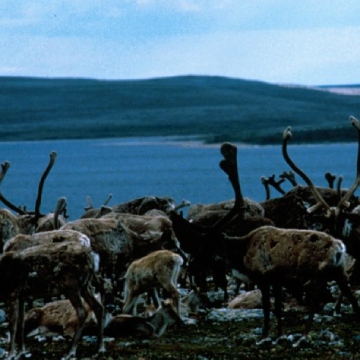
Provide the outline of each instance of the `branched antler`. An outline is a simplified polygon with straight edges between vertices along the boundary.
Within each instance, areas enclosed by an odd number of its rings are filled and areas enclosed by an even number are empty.
[[[267,178],[263,176],[261,177],[261,181],[265,188],[266,198],[266,200],[269,200],[270,198],[270,190],[268,178]]]
[[[287,145],[292,136],[291,127],[288,127],[283,134],[283,141],[282,150],[283,156],[285,160],[292,169],[304,180],[311,190],[316,200],[316,204],[306,210],[311,213],[320,207],[325,208],[326,212],[330,214],[330,207],[324,200],[321,195],[308,176],[299,168],[298,168],[290,158],[287,151]]]
[[[285,179],[281,179],[278,181],[275,180],[275,174],[272,175],[272,176],[265,178],[267,177],[262,177],[261,180],[264,186],[265,186],[266,194],[266,200],[270,199],[270,189],[269,185],[270,185],[283,195],[287,193],[282,189],[280,185],[285,181]]]
[[[38,222],[36,221],[41,217],[40,212],[40,208],[41,204],[42,194],[44,183],[47,177],[55,162],[56,156],[57,158],[57,153],[53,150],[50,154],[50,159],[48,165],[43,174],[40,180],[38,188],[38,192],[35,204],[35,213],[34,222]]]
[[[181,203],[175,206],[174,211],[178,211],[180,209],[191,205],[191,202],[187,200],[183,199]]]
[[[5,176],[7,172],[10,167],[10,162],[6,161],[5,162],[1,164],[0,182],[0,185]]]
[[[359,186],[360,184],[360,124],[359,120],[354,117],[355,116],[350,116],[350,121],[353,127],[357,130],[358,138],[358,144],[357,165],[357,171],[355,180],[353,184],[344,196],[340,201],[338,205],[338,207],[343,207],[347,208],[350,204],[349,201],[351,197]]]
[[[26,211],[21,209],[20,207],[16,206],[6,199],[0,191],[0,201],[6,206],[15,212],[21,215],[25,215],[27,213]],[[1,164],[0,183],[1,184],[7,172],[10,167],[10,162],[6,161],[5,162]]]
[[[288,171],[290,172],[283,171],[283,173],[278,176],[282,179],[287,179],[294,187],[298,185],[296,179],[295,180],[295,175],[293,171]]]
[[[94,208],[92,204],[92,201],[90,196],[87,196],[87,202],[88,206],[83,209],[86,211],[87,211]],[[113,195],[111,194],[110,193],[104,202],[105,203],[101,206],[107,206],[107,205],[112,198]]]
[[[283,144],[282,149],[283,155],[285,160],[294,171],[304,180],[311,190],[316,200],[316,204],[308,209],[309,214],[310,213],[321,207],[325,208],[327,215],[330,215],[331,209],[329,205],[325,201],[322,197],[320,193],[317,189],[313,184],[309,177],[300,169],[296,166],[290,158],[287,152],[287,144],[289,140],[292,136],[291,131],[291,127],[288,127],[283,134]],[[341,199],[338,204],[337,207],[338,210],[349,207],[350,205],[349,201],[360,184],[360,122],[354,117],[350,115],[350,121],[351,123],[357,131],[358,137],[357,171],[356,178],[351,187]],[[340,196],[340,189],[341,185],[342,177],[340,177],[338,185],[338,192]]]
[[[341,200],[341,187],[343,179],[343,176],[339,176],[337,182],[337,193],[339,201]]]
[[[282,189],[280,185],[285,181],[285,179],[281,179],[277,181],[275,180],[275,176],[274,174],[268,178],[268,181],[269,185],[273,186],[278,192],[284,195],[286,192]]]

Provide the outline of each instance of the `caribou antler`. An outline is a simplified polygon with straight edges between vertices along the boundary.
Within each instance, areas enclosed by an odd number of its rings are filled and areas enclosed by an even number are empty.
[[[113,195],[111,194],[109,194],[103,205],[103,206],[107,206],[107,205],[112,198]]]
[[[86,211],[87,211],[94,208],[92,204],[92,201],[90,196],[87,196],[87,200],[88,206],[83,209]],[[112,198],[113,195],[111,194],[110,193],[104,202],[105,203],[101,206],[107,206],[107,205]]]
[[[0,191],[0,201],[2,202],[9,208],[15,212],[21,215],[25,215],[27,211],[23,211],[20,207],[16,206],[6,199]],[[0,183],[1,184],[7,172],[10,167],[10,162],[6,161],[5,162],[1,164]]]
[[[294,187],[298,185],[296,181],[294,172],[292,171],[288,171],[290,172],[283,171],[283,173],[278,176],[282,179],[287,179]]]
[[[329,188],[333,189],[334,187],[334,183],[336,179],[336,176],[330,173],[331,172],[326,172],[325,174],[325,178],[328,182]]]
[[[229,143],[222,143],[220,151],[224,158],[219,164],[220,168],[228,175],[229,180],[232,185],[235,195],[235,203],[228,213],[214,224],[210,226],[204,226],[196,224],[183,220],[181,211],[180,215],[176,216],[176,212],[173,211],[171,215],[173,219],[181,219],[185,228],[185,226],[198,236],[208,235],[209,234],[220,233],[230,220],[240,213],[244,213],[245,208],[240,186],[237,164],[237,147]]]
[[[341,197],[341,187],[343,179],[343,176],[339,176],[338,178],[337,185],[337,193],[339,201],[340,203]]]
[[[317,202],[314,206],[310,207],[307,211],[310,213],[314,211],[321,206],[325,208],[328,215],[331,210],[329,205],[325,201],[317,189],[307,175],[301,170],[296,166],[290,158],[287,152],[287,145],[288,141],[292,136],[291,131],[291,127],[288,127],[283,134],[283,144],[282,149],[283,155],[285,160],[292,169],[304,180],[311,190]],[[350,121],[351,123],[357,131],[358,137],[357,171],[356,178],[351,187],[341,199],[337,205],[337,209],[346,208],[350,206],[349,200],[353,195],[360,184],[360,121],[355,118],[354,116],[350,116]],[[342,179],[340,176],[338,184],[338,193],[340,199],[340,190]]]
[[[34,220],[35,222],[41,217],[40,212],[42,194],[44,183],[47,177],[55,162],[55,161],[57,154],[54,150],[50,154],[50,159],[48,165],[43,174],[40,180],[38,188],[38,192],[36,201],[35,206],[35,215]]]
[[[67,202],[65,197],[60,197],[57,202],[56,207],[54,213],[54,229],[58,229],[60,227],[59,224],[59,217],[61,213],[66,212],[66,208]]]
[[[350,206],[349,201],[350,199],[353,195],[360,184],[360,124],[359,120],[354,117],[355,116],[350,116],[350,119],[349,117],[351,123],[357,131],[358,137],[358,144],[357,165],[357,171],[356,178],[352,186],[351,187],[340,201],[338,205],[338,209],[340,207],[344,207],[346,208]]]
[[[180,209],[191,205],[191,202],[185,199],[183,199],[181,203],[175,206],[176,207],[172,210],[177,211]]]
[[[270,189],[269,185],[270,185],[283,195],[287,193],[282,189],[280,185],[286,180],[283,178],[277,181],[275,179],[275,174],[272,175],[272,176],[265,178],[267,177],[261,177],[261,181],[265,188],[266,194],[266,200],[269,200],[270,198]]]
[[[270,190],[268,178],[267,178],[263,176],[261,177],[261,181],[265,188],[266,196],[266,200],[269,200],[270,198]]]
[[[228,143],[223,143],[220,149],[222,156],[223,154],[224,159],[220,161],[219,165],[222,170],[228,175],[229,180],[232,185],[235,195],[235,202],[233,208],[221,219],[213,226],[215,226],[220,228],[224,225],[236,215],[240,213],[244,213],[245,208],[243,196],[241,190],[237,164],[237,147],[232,144]]]
[[[233,206],[229,212],[222,218],[210,226],[206,226],[192,223],[183,218],[181,211],[179,215],[176,211],[170,211],[170,216],[176,236],[179,240],[183,250],[190,254],[192,263],[191,270],[198,279],[198,281],[205,281],[202,275],[204,267],[210,266],[214,272],[214,280],[224,291],[224,299],[228,298],[225,260],[222,253],[221,243],[222,233],[226,228],[234,217],[238,216],[244,218],[245,208],[240,186],[237,165],[237,148],[233,145],[229,143],[224,143],[221,147],[221,153],[225,159],[220,161],[220,167],[228,176],[233,188],[235,195],[235,201]],[[198,271],[200,265],[203,270]]]
[[[266,179],[265,177],[263,181],[267,182],[267,184],[272,186],[273,187],[279,192],[284,195],[286,192],[282,189],[280,185],[285,181],[285,179],[281,179],[278,181],[275,180],[275,174],[267,178]]]
[[[6,161],[5,162],[1,164],[0,182],[0,185],[7,172],[10,167],[10,162]]]
[[[87,196],[86,201],[87,199],[87,205],[88,203],[87,207],[84,208],[85,211],[92,209],[93,209],[92,201],[90,196]]]
[[[233,187],[235,195],[235,200],[236,206],[240,208],[244,208],[244,202],[241,190],[238,172],[237,161],[237,147],[232,144],[228,143],[223,143],[221,146],[220,151],[224,158],[219,164],[220,168],[227,174],[230,181]]]
[[[325,201],[322,197],[318,190],[314,185],[310,179],[301,169],[296,166],[290,158],[287,151],[287,145],[289,140],[292,136],[291,130],[290,126],[283,132],[283,139],[282,150],[283,156],[288,165],[304,180],[311,190],[316,200],[316,204],[306,210],[311,213],[320,207],[324,207],[328,215],[330,215],[330,207]]]

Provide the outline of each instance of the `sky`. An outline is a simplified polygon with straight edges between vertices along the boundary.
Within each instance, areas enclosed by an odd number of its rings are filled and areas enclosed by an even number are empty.
[[[327,85],[360,84],[360,0],[151,0],[0,0],[0,76],[64,77],[106,79],[142,79],[182,75],[210,75],[263,81],[273,83],[305,85]]]

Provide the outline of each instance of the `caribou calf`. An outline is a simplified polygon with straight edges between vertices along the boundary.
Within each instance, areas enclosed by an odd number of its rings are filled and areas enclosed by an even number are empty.
[[[68,359],[75,356],[78,343],[85,320],[86,314],[82,299],[92,308],[96,316],[98,325],[98,352],[105,352],[103,337],[103,324],[104,310],[103,306],[95,297],[91,283],[96,274],[98,268],[99,256],[92,252],[90,248],[75,242],[63,242],[33,246],[21,251],[7,251],[0,257],[0,297],[8,301],[10,310],[9,317],[10,342],[8,358],[19,357],[25,353],[24,334],[24,301],[29,298],[40,298],[52,295],[65,295],[70,301],[76,311],[78,321],[69,351],[63,359]]]
[[[124,295],[125,301],[123,309],[124,313],[130,313],[131,309],[134,315],[136,315],[136,304],[140,295],[146,291],[153,290],[155,295],[156,306],[160,306],[156,288],[161,287],[170,293],[174,305],[180,317],[180,297],[177,288],[177,283],[183,260],[181,256],[170,251],[166,250],[157,250],[139,259],[132,262],[128,268],[125,277]]]
[[[112,337],[130,337],[130,336],[142,338],[159,337],[163,334],[169,325],[181,322],[180,318],[171,303],[162,301],[160,306],[150,317],[143,317],[124,314],[113,316],[107,312],[104,328],[104,335]],[[30,337],[40,335],[48,337],[59,335],[72,338],[75,334],[78,319],[75,310],[68,299],[50,302],[41,307],[33,308],[28,311],[25,316],[25,336]],[[83,304],[86,312],[86,318],[82,334],[93,335],[97,323],[95,315],[91,308],[83,300]]]
[[[161,301],[161,305],[154,313],[154,314],[148,317],[135,316],[124,314],[114,316],[110,321],[105,328],[104,333],[107,336],[116,337],[126,337],[131,336],[144,338],[155,337],[160,337],[166,330],[169,325],[174,324],[181,324],[181,319],[176,310],[170,302]]]
[[[31,337],[39,335],[49,337],[59,335],[72,338],[76,332],[76,327],[78,323],[78,318],[75,310],[71,303],[68,299],[52,301],[41,307],[34,307],[27,311],[25,315],[24,331],[25,337]],[[94,323],[96,326],[96,317],[90,306],[83,300],[83,304],[86,314],[84,325],[83,333],[86,332],[89,327],[94,328]],[[95,297],[99,299],[100,295]],[[109,316],[106,313],[106,318]]]

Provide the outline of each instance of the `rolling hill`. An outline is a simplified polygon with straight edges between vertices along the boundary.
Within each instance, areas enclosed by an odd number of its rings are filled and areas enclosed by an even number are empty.
[[[1,126],[0,141],[25,140],[163,136],[195,136],[207,143],[227,141],[257,144],[277,144],[281,139],[283,130],[290,125],[297,134],[292,141],[296,143],[356,141],[348,119],[349,115],[360,117],[360,96],[343,95],[333,91],[337,87],[315,89],[297,86],[283,86],[261,82],[221,77],[199,76],[181,76],[146,80],[131,80],[110,81],[83,79],[61,79],[10,77],[0,77],[0,122]]]

